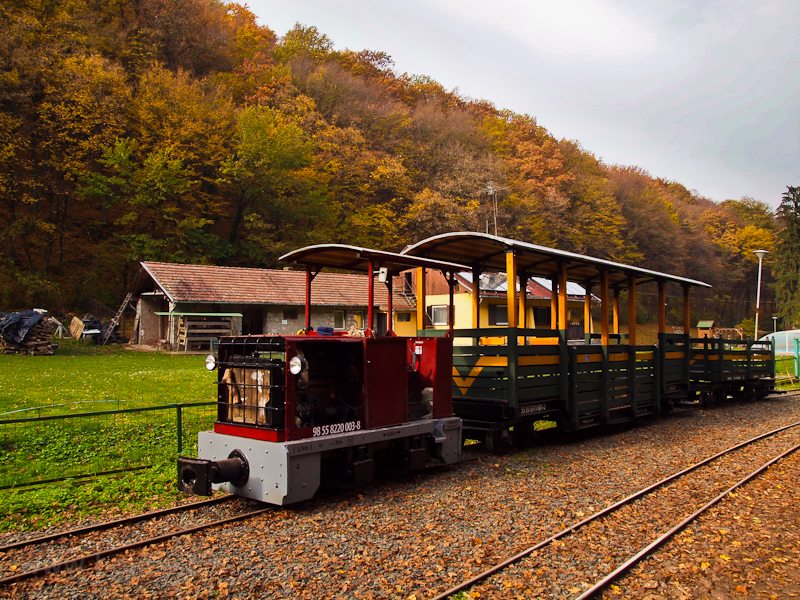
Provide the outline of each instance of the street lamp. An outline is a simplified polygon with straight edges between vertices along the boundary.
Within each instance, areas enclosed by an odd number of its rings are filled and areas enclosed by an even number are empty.
[[[773,319],[774,327],[774,333],[777,333],[777,316],[773,316],[772,319]]]
[[[758,278],[757,289],[757,296],[755,318],[755,333],[754,340],[758,340],[758,327],[760,303],[760,293],[761,281],[762,265],[762,261],[765,255],[769,252],[765,250],[755,250],[754,252],[757,256],[759,260]]]

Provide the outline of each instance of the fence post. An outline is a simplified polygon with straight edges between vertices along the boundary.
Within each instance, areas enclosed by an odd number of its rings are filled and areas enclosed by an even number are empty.
[[[176,419],[177,441],[177,449],[179,455],[182,451],[182,405],[178,404],[176,408]]]

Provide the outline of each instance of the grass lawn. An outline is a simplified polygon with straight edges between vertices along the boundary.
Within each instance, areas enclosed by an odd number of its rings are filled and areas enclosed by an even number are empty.
[[[36,407],[53,407],[42,411],[42,415],[58,412],[83,412],[95,410],[109,410],[116,407],[100,405],[119,403],[121,408],[214,399],[216,394],[214,382],[217,373],[205,371],[202,356],[130,351],[121,344],[101,347],[71,340],[58,340],[59,348],[54,356],[0,355],[0,419],[11,418],[5,413]],[[36,416],[32,415],[19,414],[15,416]]]
[[[76,478],[56,483],[0,490],[0,531],[46,528],[63,521],[87,517],[106,517],[124,512],[143,511],[180,502],[184,497],[175,488],[177,446],[175,409],[111,417],[99,416],[89,419],[72,419],[0,426],[0,480],[13,472],[30,471],[42,479],[62,477],[85,471],[87,464],[99,471],[131,466],[146,465],[143,470],[96,478]],[[0,356],[0,420],[26,418],[215,400],[215,373],[204,370],[203,356],[131,351],[122,346],[99,347],[69,340],[58,340],[59,348],[54,356]],[[184,453],[194,456],[197,428],[207,428],[211,421],[209,408],[192,409],[183,412]]]
[[[782,389],[796,389],[800,388],[800,384],[795,376],[794,363],[794,356],[777,355],[776,358],[776,371],[775,375],[778,380],[778,387]]]

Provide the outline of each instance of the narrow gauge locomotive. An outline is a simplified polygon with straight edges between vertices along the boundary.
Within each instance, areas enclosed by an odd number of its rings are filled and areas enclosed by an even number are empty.
[[[438,270],[451,277],[462,265],[347,246],[334,245],[311,249],[307,264],[305,329],[301,335],[261,335],[220,338],[217,357],[209,356],[207,367],[218,369],[218,414],[213,430],[198,433],[198,458],[178,458],[178,487],[186,492],[209,496],[213,488],[281,506],[311,498],[321,486],[365,483],[377,476],[422,468],[431,463],[450,464],[461,460],[461,420],[452,415],[451,376],[453,351],[451,337],[397,337],[390,332],[378,338],[372,335],[375,269],[387,283],[390,315],[392,311],[391,277],[399,271],[415,267]],[[369,272],[367,328],[363,337],[340,335],[322,328],[324,335],[310,329],[311,285],[316,273],[326,267]]]

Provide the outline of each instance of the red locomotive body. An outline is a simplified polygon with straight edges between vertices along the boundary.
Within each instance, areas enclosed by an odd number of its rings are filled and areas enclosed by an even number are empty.
[[[461,460],[461,420],[452,416],[452,337],[422,338],[398,338],[390,331],[383,337],[373,337],[369,328],[363,337],[336,335],[322,327],[325,336],[307,329],[305,335],[240,336],[221,338],[216,359],[219,408],[214,430],[199,433],[198,458],[180,458],[178,464],[178,486],[186,492],[208,495],[213,488],[275,504],[287,504],[311,498],[321,486],[363,483],[388,474],[421,468],[430,463],[451,464]],[[400,270],[421,260],[371,251],[369,259],[360,259],[371,274],[377,264]],[[325,246],[324,251],[339,251],[351,267],[358,261],[351,255],[368,251],[340,246]],[[308,278],[306,322],[309,326],[310,283],[313,277]],[[456,265],[437,265],[441,268],[463,268]],[[373,304],[373,288],[371,284],[369,307]],[[308,260],[320,260],[319,251]]]

